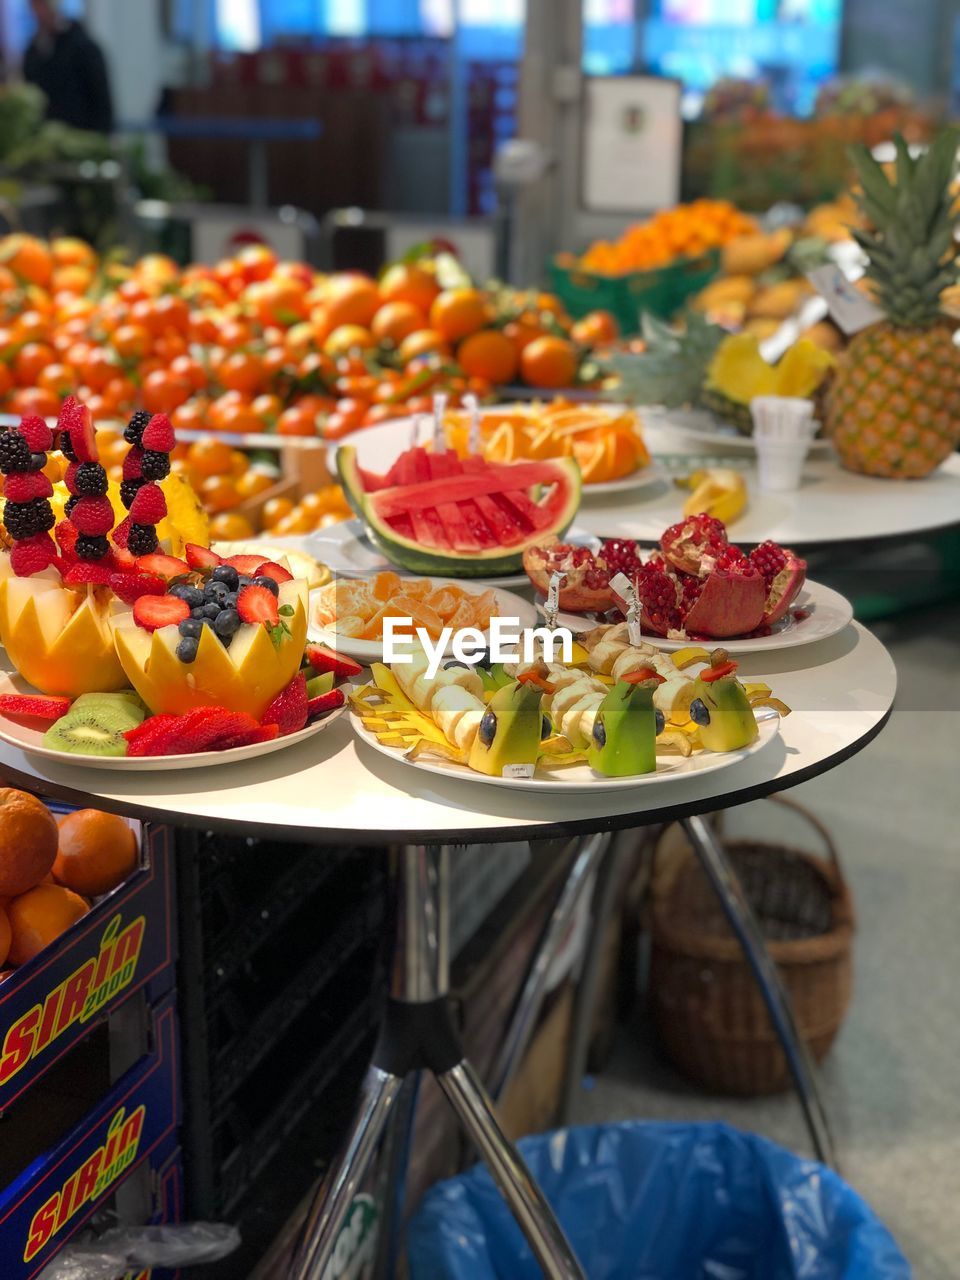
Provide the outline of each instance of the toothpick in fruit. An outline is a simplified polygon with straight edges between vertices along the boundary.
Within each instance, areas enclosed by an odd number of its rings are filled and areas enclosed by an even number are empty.
[[[436,392],[433,397],[433,412],[434,426],[433,445],[434,453],[439,454],[446,452],[445,424],[445,417],[448,399],[447,394],[443,392]]]
[[[634,584],[630,580],[625,574],[619,573],[610,580],[610,586],[627,606],[626,615],[628,630],[628,637],[631,644],[638,645],[644,643],[640,621],[640,606]]]

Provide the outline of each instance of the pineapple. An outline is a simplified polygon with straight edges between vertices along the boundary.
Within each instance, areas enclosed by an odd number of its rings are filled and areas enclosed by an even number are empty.
[[[899,136],[893,181],[862,145],[850,152],[862,187],[856,202],[870,229],[851,231],[869,258],[867,273],[875,302],[885,311],[885,319],[858,333],[840,357],[827,397],[827,427],[845,467],[870,475],[902,478],[926,476],[946,459],[960,440],[960,350],[954,342],[954,326],[942,313],[942,294],[960,279],[953,240],[958,217],[950,190],[960,133],[952,128],[941,133],[921,158],[914,160]]]

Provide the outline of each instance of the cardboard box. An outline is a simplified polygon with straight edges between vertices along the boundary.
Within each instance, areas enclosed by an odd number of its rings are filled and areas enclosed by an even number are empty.
[[[121,886],[98,901],[91,911],[46,949],[0,984],[0,1115],[95,1026],[132,994],[147,985],[150,1002],[155,1002],[174,986],[176,949],[172,832],[168,828],[134,824],[141,844],[141,866]]]
[[[153,1161],[158,1169],[167,1169],[166,1188],[172,1192],[179,1185],[179,1162],[172,1166],[181,1107],[175,994],[171,993],[152,1011],[151,1050],[134,1065],[66,1136],[33,1162],[12,1183],[0,1191],[0,1272],[6,1280],[32,1280],[108,1199],[112,1197],[145,1161]]]

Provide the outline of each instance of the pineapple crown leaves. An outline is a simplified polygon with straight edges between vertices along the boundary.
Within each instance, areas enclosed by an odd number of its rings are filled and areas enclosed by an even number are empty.
[[[850,149],[850,156],[861,185],[855,200],[872,227],[851,232],[869,260],[865,275],[875,284],[878,301],[894,325],[917,328],[937,320],[940,295],[960,278],[954,239],[959,219],[951,189],[960,137],[960,130],[953,128],[943,130],[923,154],[914,159],[901,135],[895,139],[896,155],[893,180],[862,143]]]
[[[661,404],[669,408],[699,404],[708,365],[727,332],[721,327],[710,323],[700,313],[690,312],[686,317],[685,328],[676,329],[650,314],[643,314],[640,331],[647,348],[642,354],[618,354],[610,358],[610,366],[619,377],[618,397],[638,404]]]

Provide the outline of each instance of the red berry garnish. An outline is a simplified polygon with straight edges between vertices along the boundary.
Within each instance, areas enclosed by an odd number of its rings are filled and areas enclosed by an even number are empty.
[[[261,555],[237,554],[222,562],[236,569],[239,575],[253,577],[261,564],[266,563]]]
[[[58,430],[67,432],[73,452],[80,462],[94,462],[99,460],[92,414],[88,408],[72,396],[63,402],[58,421]]]
[[[237,597],[237,610],[242,621],[248,623],[261,623],[269,625],[278,625],[279,619],[278,602],[272,591],[265,587],[250,585],[241,589]]]
[[[115,516],[109,498],[105,497],[95,498],[81,497],[71,511],[70,519],[80,534],[95,536],[109,533],[113,528]]]
[[[184,560],[162,553],[151,553],[136,558],[135,565],[138,572],[160,576],[167,580],[190,573],[190,567]]]
[[[126,550],[131,521],[127,515],[113,531],[111,536],[115,546],[122,549]]]
[[[141,446],[144,451],[150,451],[168,453],[173,449],[176,442],[175,432],[169,419],[166,415],[161,413],[153,416],[144,431],[141,440]]]
[[[277,724],[281,735],[297,732],[306,725],[308,713],[308,703],[305,672],[300,671],[294,678],[271,702],[260,719],[262,724]]]
[[[259,565],[252,576],[257,577],[263,576],[270,578],[279,585],[293,580],[293,575],[287,570],[275,562],[267,561]]]
[[[29,502],[36,498],[47,498],[53,495],[53,485],[49,478],[42,472],[10,473],[4,478],[3,493],[6,500],[15,503]]]
[[[122,479],[125,480],[141,478],[142,472],[142,466],[143,450],[133,445],[128,451],[124,459],[122,466]]]
[[[19,426],[19,431],[33,453],[40,452],[47,452],[53,444],[53,433],[43,418],[37,415],[30,415],[22,419]]]
[[[54,533],[62,554],[68,559],[73,559],[76,555],[75,548],[79,532],[69,519],[65,518],[56,524]]]
[[[308,701],[307,705],[308,713],[308,720],[312,720],[318,716],[341,706],[345,703],[345,693],[340,689],[333,689]]]
[[[63,578],[64,584],[68,586],[78,586],[91,584],[104,585],[109,583],[111,576],[111,571],[106,565],[89,561],[81,561],[69,567]]]
[[[15,575],[22,577],[28,577],[47,568],[57,561],[57,546],[46,532],[16,542],[11,551],[11,566]]]
[[[130,508],[129,517],[133,523],[149,525],[156,525],[167,515],[166,499],[158,484],[149,483],[142,486],[138,491]]]
[[[152,595],[140,595],[133,605],[133,617],[137,625],[146,630],[151,632],[167,626],[177,625],[190,615],[190,609],[186,602],[178,597],[168,595],[160,596]]]
[[[190,543],[185,545],[185,558],[190,568],[199,571],[215,567],[223,563],[222,558],[208,547],[203,547],[197,544]]]
[[[159,596],[166,595],[167,583],[161,578],[151,575],[120,571],[110,574],[109,586],[117,597],[128,604],[135,604],[137,600],[146,595]]]

